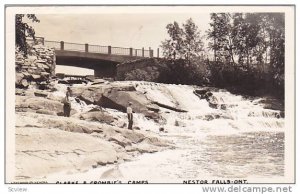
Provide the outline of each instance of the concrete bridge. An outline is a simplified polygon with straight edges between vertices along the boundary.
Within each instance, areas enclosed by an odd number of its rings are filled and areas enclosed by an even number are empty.
[[[116,74],[116,65],[123,62],[137,59],[146,58],[153,58],[153,50],[150,48],[147,50],[143,48],[142,49],[128,48],[108,46],[93,45],[89,44],[84,44],[72,43],[61,41],[49,41],[42,38],[41,41],[43,44],[51,48],[55,48],[56,60],[56,64],[60,65],[73,66],[85,68],[93,69],[95,77],[114,77]]]

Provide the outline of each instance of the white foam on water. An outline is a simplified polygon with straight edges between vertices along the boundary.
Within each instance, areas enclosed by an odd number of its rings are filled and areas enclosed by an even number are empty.
[[[184,178],[194,178],[198,176],[207,180],[210,175],[197,168],[192,162],[185,159],[185,153],[190,157],[198,160],[198,156],[193,156],[193,151],[201,152],[201,143],[194,143],[204,141],[207,136],[229,135],[233,135],[251,132],[284,132],[284,118],[280,118],[280,111],[275,110],[265,109],[259,98],[250,100],[240,95],[236,95],[224,90],[219,90],[214,88],[211,90],[217,104],[217,108],[212,108],[205,99],[201,99],[193,93],[195,87],[186,85],[174,85],[137,81],[127,81],[123,82],[114,82],[115,85],[126,85],[130,84],[135,86],[138,92],[142,93],[149,99],[160,103],[188,111],[184,113],[177,112],[160,107],[161,115],[167,122],[156,122],[139,113],[134,113],[134,126],[138,127],[142,130],[149,130],[160,134],[162,138],[166,138],[174,143],[179,149],[165,151],[153,154],[144,154],[134,161],[121,164],[118,168],[124,176],[119,178],[128,179],[147,179],[153,182],[170,182]],[[92,106],[82,103],[78,103],[72,98],[72,105],[77,111],[81,112],[88,111]],[[110,114],[127,123],[127,114],[111,109],[103,109]],[[102,172],[104,168],[100,168],[80,175],[81,176],[92,177],[96,174]],[[53,93],[53,95],[64,96],[66,87],[60,85],[58,91]],[[159,133],[159,127],[163,127],[167,133]]]

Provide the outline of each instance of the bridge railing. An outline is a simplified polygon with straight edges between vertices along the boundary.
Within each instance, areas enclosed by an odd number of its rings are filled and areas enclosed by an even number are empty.
[[[111,47],[111,53],[109,54],[120,55],[127,55],[132,56],[130,53],[130,48],[116,47]]]
[[[53,41],[43,40],[43,44],[49,47],[53,48],[57,50],[76,51],[83,52],[98,53],[112,55],[137,56],[135,57],[153,57],[153,50],[149,48],[149,50],[143,49],[145,48],[139,49],[130,48],[118,47],[107,46],[95,45],[85,44],[73,43],[61,41]]]
[[[153,57],[153,50],[138,49],[134,49],[133,56],[142,57]]]
[[[144,50],[144,57],[151,57],[151,50]]]
[[[93,45],[88,45],[88,52],[95,53],[99,53],[108,54],[109,52],[109,50],[107,46]]]
[[[41,44],[39,43],[44,44],[44,37],[35,37],[35,39],[30,38],[26,38],[26,41],[29,46],[32,46],[38,44]]]
[[[44,45],[49,47],[52,48],[59,49],[57,50],[61,49],[61,47],[60,42],[56,41],[44,41]]]
[[[78,51],[85,52],[85,45],[83,44],[74,43],[64,42],[64,50],[74,51]]]

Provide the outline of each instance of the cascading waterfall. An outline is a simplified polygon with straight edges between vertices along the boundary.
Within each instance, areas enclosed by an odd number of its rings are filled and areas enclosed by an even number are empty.
[[[211,179],[242,178],[246,179],[250,182],[259,182],[260,178],[263,182],[270,178],[279,177],[284,175],[284,120],[279,110],[266,109],[261,102],[262,98],[251,99],[238,95],[232,94],[228,91],[214,88],[205,88],[211,91],[218,106],[212,108],[206,99],[201,99],[192,92],[196,89],[192,86],[180,85],[171,85],[143,82],[136,82],[137,90],[142,92],[151,100],[177,107],[189,111],[185,113],[180,113],[162,109],[162,115],[167,121],[164,125],[168,132],[166,136],[175,143],[178,149],[171,151],[167,151],[163,153],[157,153],[156,156],[148,155],[142,156],[139,160],[121,165],[124,174],[128,173],[130,178],[141,178],[141,173],[147,172],[145,178],[155,181],[172,182],[189,179]],[[145,119],[140,118],[138,124],[145,123]],[[158,126],[151,125],[155,131]]]
[[[175,120],[181,121],[190,127],[192,127],[196,130],[200,130],[204,128],[210,128],[211,130],[216,132],[222,130],[226,132],[237,131],[243,132],[252,131],[265,131],[284,130],[284,118],[281,118],[279,110],[266,109],[258,102],[262,99],[258,98],[254,100],[247,99],[240,95],[231,94],[230,92],[223,90],[212,89],[213,96],[216,98],[217,107],[215,108],[210,107],[208,102],[204,99],[201,99],[193,93],[194,89],[194,86],[178,85],[171,85],[143,82],[139,82],[137,89],[145,94],[149,99],[172,106],[178,106],[183,109],[189,111],[186,113],[174,113],[164,114],[169,122],[167,125],[174,125]]]
[[[258,178],[266,179],[284,175],[284,116],[280,110],[265,109],[261,98],[250,99],[240,95],[233,94],[225,90],[213,88],[203,88],[210,91],[214,97],[215,106],[212,107],[206,99],[201,99],[193,93],[195,89],[195,86],[164,84],[136,81],[129,81],[127,82],[114,82],[114,84],[125,85],[131,84],[135,86],[137,91],[141,92],[149,99],[156,102],[188,111],[186,112],[177,112],[164,108],[160,107],[160,114],[165,122],[156,122],[137,113],[134,114],[134,125],[137,126],[142,130],[150,130],[155,132],[174,143],[176,149],[153,154],[144,154],[135,161],[127,162],[118,166],[125,179],[136,179],[140,180],[145,179],[160,182],[177,182],[183,179],[198,179],[199,177],[203,179],[224,178],[245,178],[251,182],[251,178],[257,182]],[[72,100],[72,106],[80,112],[87,111],[97,105],[87,105],[79,101]],[[103,109],[113,116],[127,120],[125,113],[110,109]],[[57,91],[56,95],[62,95],[62,88]],[[165,133],[159,131],[159,127],[164,127]],[[96,172],[89,172],[92,178]]]

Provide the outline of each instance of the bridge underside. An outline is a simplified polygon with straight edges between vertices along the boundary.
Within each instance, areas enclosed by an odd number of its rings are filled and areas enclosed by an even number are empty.
[[[118,55],[112,55],[97,53],[84,52],[74,51],[59,50],[55,50],[56,58],[56,64],[61,65],[72,66],[86,68],[93,69],[95,77],[115,77],[116,75],[116,65],[123,62],[142,58],[142,57]]]
[[[108,77],[114,77],[116,74],[116,65],[119,63],[117,62],[103,60],[95,59],[80,57],[74,57],[60,56],[56,56],[56,64],[59,65],[73,66],[78,67],[92,69],[94,70],[94,73],[95,77],[101,77],[99,78]]]

